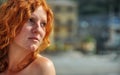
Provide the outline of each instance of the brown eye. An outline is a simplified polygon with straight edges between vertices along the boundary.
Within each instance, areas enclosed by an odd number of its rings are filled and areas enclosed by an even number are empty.
[[[45,27],[47,25],[45,24],[47,23],[44,22],[40,23],[41,28],[42,27]]]
[[[34,25],[35,23],[34,19],[32,18],[31,18],[27,21],[31,24],[29,25]]]
[[[31,18],[30,17],[29,22],[33,22],[35,21]]]

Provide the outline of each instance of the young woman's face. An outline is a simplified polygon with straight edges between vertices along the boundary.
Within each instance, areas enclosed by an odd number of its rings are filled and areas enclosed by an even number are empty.
[[[41,5],[40,7],[39,7],[32,13],[31,17],[25,24],[19,34],[15,37],[14,42],[18,47],[23,48],[27,50],[31,50],[34,51],[39,47],[42,42],[46,32],[45,30],[45,26],[47,23],[47,15],[45,11],[42,7]]]

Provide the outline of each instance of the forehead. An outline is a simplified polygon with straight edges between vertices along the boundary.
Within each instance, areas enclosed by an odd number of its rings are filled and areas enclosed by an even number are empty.
[[[44,10],[42,6],[39,6],[32,14],[31,16],[37,19],[42,19],[47,20],[47,14],[45,10]]]

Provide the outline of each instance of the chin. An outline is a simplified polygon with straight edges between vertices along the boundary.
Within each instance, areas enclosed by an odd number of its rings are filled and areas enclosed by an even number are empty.
[[[38,46],[34,45],[32,46],[27,50],[29,50],[33,52],[37,50],[38,48]]]

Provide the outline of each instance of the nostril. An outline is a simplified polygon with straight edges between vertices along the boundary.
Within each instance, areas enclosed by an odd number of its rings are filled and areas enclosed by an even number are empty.
[[[40,28],[36,26],[37,27],[33,28],[32,32],[35,33],[40,33],[41,32]]]

